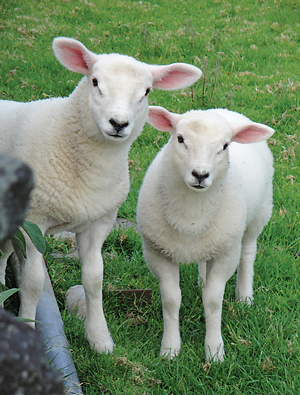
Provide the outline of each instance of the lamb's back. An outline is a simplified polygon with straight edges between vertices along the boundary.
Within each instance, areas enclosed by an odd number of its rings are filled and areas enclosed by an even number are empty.
[[[27,161],[33,160],[40,146],[42,147],[44,155],[47,155],[47,147],[51,140],[55,141],[62,130],[64,130],[65,118],[65,108],[68,108],[68,98],[56,98],[23,103],[21,102],[0,100],[0,136],[1,146],[6,148],[7,152],[11,154]]]

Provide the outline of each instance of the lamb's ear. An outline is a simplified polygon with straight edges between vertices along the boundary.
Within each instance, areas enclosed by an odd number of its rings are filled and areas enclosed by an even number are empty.
[[[87,75],[91,73],[92,68],[98,57],[97,55],[87,49],[83,44],[76,40],[68,38],[62,37],[58,37],[53,40],[53,50],[55,55],[60,62],[64,66],[68,69],[73,71]]]
[[[232,141],[240,143],[253,143],[262,141],[266,140],[274,134],[275,130],[267,126],[262,124],[249,121],[248,125],[235,126],[231,128],[233,134]]]
[[[274,129],[263,124],[253,122],[243,115],[239,113],[225,109],[219,108],[215,109],[211,109],[206,111],[217,115],[223,118],[226,122],[231,130],[233,135],[232,140],[241,143],[251,143],[263,141],[268,139],[275,132]]]
[[[155,128],[161,131],[166,131],[170,132],[174,131],[177,123],[179,120],[180,116],[181,115],[168,112],[167,110],[161,107],[155,106],[150,106],[149,109],[148,117],[147,122],[148,123]]]
[[[165,90],[171,90],[180,89],[191,85],[199,79],[202,75],[202,71],[198,68],[194,66],[188,64],[182,63],[175,63],[168,65],[163,66],[153,65],[148,65],[149,69],[152,74],[153,78],[153,88]]]

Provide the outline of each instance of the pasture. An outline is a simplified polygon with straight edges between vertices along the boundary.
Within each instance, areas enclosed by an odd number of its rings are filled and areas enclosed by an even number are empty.
[[[300,18],[300,6],[298,0],[244,0],[162,1],[46,0],[0,0],[0,99],[26,101],[69,95],[83,76],[67,70],[56,60],[51,48],[53,37],[62,36],[76,38],[95,53],[115,52],[129,55],[147,63],[162,64],[185,61],[203,70],[203,77],[191,87],[181,91],[165,92],[156,90],[149,94],[149,104],[162,106],[173,112],[182,113],[190,109],[225,107],[244,114],[254,121],[264,123],[277,130],[268,142],[274,156],[274,205],[272,217],[259,239],[254,278],[254,304],[250,306],[239,305],[234,299],[235,277],[226,286],[223,306],[222,325],[226,356],[223,364],[206,364],[204,348],[205,322],[200,290],[197,286],[197,265],[181,266],[182,305],[180,311],[182,347],[179,357],[171,361],[158,357],[163,328],[160,294],[158,284],[144,262],[140,236],[132,229],[113,229],[103,247],[104,263],[104,308],[108,326],[115,343],[113,355],[100,355],[91,350],[84,336],[84,324],[65,310],[65,294],[69,287],[81,283],[80,262],[66,255],[75,248],[73,243],[58,241],[51,237],[47,239],[46,262],[62,315],[72,354],[85,395],[114,394],[298,394],[300,389],[300,352],[299,348],[300,308],[300,277],[299,196],[300,174],[299,168],[300,108]],[[126,201],[119,210],[119,216],[134,222],[138,195],[145,172],[158,151],[168,141],[168,136],[147,125],[132,147],[129,159],[131,189]],[[153,290],[151,303],[128,299],[120,301],[114,290],[134,288]],[[59,251],[65,258],[55,258]]]

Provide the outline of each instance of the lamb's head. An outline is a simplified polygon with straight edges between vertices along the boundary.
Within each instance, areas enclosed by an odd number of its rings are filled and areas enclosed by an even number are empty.
[[[57,58],[66,68],[86,75],[89,92],[89,101],[88,106],[94,121],[105,137],[112,141],[123,141],[128,138],[132,141],[140,133],[146,120],[148,111],[148,95],[153,88],[169,90],[182,88],[190,85],[200,78],[202,73],[197,67],[182,63],[177,63],[165,66],[148,65],[126,55],[112,54],[105,54],[97,55],[87,49],[82,43],[68,38],[60,37],[53,40],[53,49]]]
[[[253,143],[265,140],[273,134],[274,130],[268,126],[251,121],[243,115],[223,109],[219,109],[203,111],[190,111],[182,115],[171,113],[160,107],[149,107],[149,113],[147,122],[159,130],[171,132],[171,137],[168,144],[168,159],[172,161],[172,168],[176,170],[182,177],[188,187],[194,191],[205,191],[211,186],[213,182],[225,176],[230,162],[230,143],[234,141],[240,143]]]

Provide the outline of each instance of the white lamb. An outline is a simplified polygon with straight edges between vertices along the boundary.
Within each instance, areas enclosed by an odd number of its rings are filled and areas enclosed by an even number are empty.
[[[256,254],[257,238],[270,218],[272,210],[272,191],[273,157],[265,141],[275,131],[267,126],[252,122],[243,115],[224,109],[191,111],[181,115],[171,113],[160,107],[149,107],[148,123],[159,130],[169,131],[171,136],[169,141],[158,154],[148,169],[140,191],[137,210],[138,227],[142,236],[145,260],[150,269],[159,282],[163,308],[164,330],[161,347],[161,355],[167,354],[171,359],[180,351],[180,339],[178,315],[181,302],[181,291],[179,285],[179,263],[199,262],[199,274],[203,286],[202,293],[206,322],[205,352],[207,361],[222,361],[224,357],[224,347],[221,332],[221,318],[223,294],[226,283],[238,267],[238,274],[235,297],[242,301],[251,301],[253,297],[252,285],[253,277],[253,266]]]
[[[36,187],[33,191],[28,219],[37,224],[44,233],[53,233],[63,230],[69,230],[77,233],[77,243],[82,266],[82,277],[87,303],[86,334],[90,345],[100,352],[112,351],[113,345],[107,326],[102,307],[102,293],[103,263],[101,253],[102,244],[109,233],[115,220],[118,208],[126,198],[129,188],[129,180],[127,159],[130,146],[142,130],[148,114],[148,94],[152,88],[165,89],[177,89],[193,84],[201,75],[201,71],[196,67],[182,63],[178,63],[165,66],[148,65],[125,55],[113,54],[96,55],[76,40],[61,37],[53,40],[53,49],[57,58],[66,68],[86,75],[68,98],[56,98],[26,103],[19,103],[11,101],[0,101],[0,146],[3,151],[21,159],[30,165],[35,171]],[[20,316],[35,320],[36,307],[44,282],[44,275],[41,255],[27,239],[27,260],[21,277],[21,297]],[[11,246],[6,246],[5,251],[6,255],[0,262],[0,279],[3,283],[7,258],[11,252]]]

